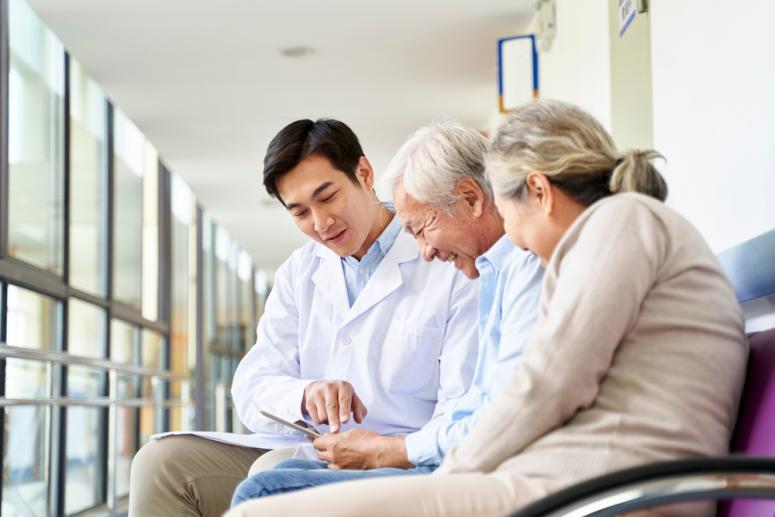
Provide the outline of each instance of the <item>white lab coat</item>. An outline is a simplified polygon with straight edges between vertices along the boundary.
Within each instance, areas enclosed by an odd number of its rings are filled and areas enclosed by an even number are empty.
[[[314,241],[295,251],[276,273],[273,287],[257,330],[257,341],[239,364],[232,383],[232,398],[242,422],[256,434],[196,433],[210,439],[247,446],[273,448],[308,443],[302,434],[262,417],[258,411],[263,409],[291,421],[302,419],[301,404],[304,388],[312,381],[325,379],[349,381],[368,409],[368,415],[360,426],[384,434],[406,434],[418,430],[443,413],[451,400],[463,394],[470,384],[478,348],[477,313],[478,282],[467,279],[450,264],[422,261],[414,238],[401,232],[353,305],[349,305],[340,256]],[[352,428],[355,423],[349,422],[342,429]]]

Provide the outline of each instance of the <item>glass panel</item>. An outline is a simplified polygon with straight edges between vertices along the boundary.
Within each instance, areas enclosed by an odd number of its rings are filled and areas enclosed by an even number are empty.
[[[47,483],[46,431],[47,409],[43,407],[10,407],[5,409],[2,509],[0,510],[4,516],[46,515],[48,506]]]
[[[140,309],[141,304],[142,266],[141,243],[143,239],[143,180],[145,156],[145,140],[142,134],[132,122],[119,110],[115,108],[113,125],[114,137],[113,167],[114,171],[114,254],[113,295],[115,299]]]
[[[164,360],[164,340],[161,334],[148,329],[143,329],[142,336],[142,349],[141,358],[143,367],[158,370],[163,368]],[[160,404],[151,406],[143,406],[140,410],[140,445],[144,445],[152,435],[159,431],[156,424],[162,422],[163,408]],[[155,393],[151,378],[143,377],[141,387],[141,397],[160,401],[164,398],[161,393]],[[161,389],[163,385],[159,383],[157,389]]]
[[[137,364],[138,360],[137,353],[138,329],[134,326],[120,320],[113,319],[111,322],[111,346],[110,359],[115,362],[131,364]]]
[[[216,317],[217,329],[216,341],[221,349],[236,349],[239,335],[238,318],[236,303],[237,299],[236,294],[237,277],[236,272],[236,246],[227,232],[222,227],[217,227],[216,236],[216,243],[217,295],[216,301],[217,307]]]
[[[117,459],[116,468],[116,496],[121,497],[128,494],[130,474],[131,461],[136,451],[136,433],[137,411],[132,407],[117,407],[117,414],[118,426],[115,433],[116,441],[116,455]]]
[[[149,441],[150,437],[160,431],[157,427],[157,423],[161,423],[164,408],[160,405],[154,405],[152,406],[144,406],[139,409],[139,416],[140,420],[139,424],[140,432],[140,446],[144,445]],[[150,379],[145,378],[142,382],[142,398],[147,399],[154,398],[153,388]]]
[[[69,515],[95,505],[102,501],[99,463],[101,455],[101,415],[103,410],[97,408],[75,407],[66,408],[67,418],[65,492],[65,513]]]
[[[193,197],[191,192],[183,181],[173,174],[171,183],[172,205],[172,282],[171,341],[170,371],[184,375],[188,374],[189,324],[189,289],[190,285],[189,276],[189,231],[192,220],[193,204]]]
[[[239,305],[240,309],[239,316],[239,323],[240,331],[238,348],[240,352],[244,352],[248,350],[253,343],[255,330],[253,327],[254,303],[254,285],[252,273],[252,261],[246,251],[240,249],[238,257],[238,269]]]
[[[46,28],[32,10],[22,0],[13,0],[9,3],[10,51],[8,113],[9,135],[9,254],[51,272],[61,275],[63,262],[63,207],[64,203],[63,166],[63,131],[64,49],[53,33]]]
[[[8,358],[6,364],[6,376],[5,396],[9,398],[38,399],[49,398],[51,391],[51,383],[47,363],[36,361],[32,361]]]
[[[191,422],[189,418],[194,415],[190,415],[191,406],[188,405],[184,406],[174,406],[169,409],[170,427],[169,431],[187,430],[191,430]],[[169,382],[170,399],[183,401],[184,403],[188,402],[188,397],[187,393],[188,387],[188,382]]]
[[[107,320],[105,310],[101,308],[72,297],[69,301],[68,314],[68,352],[75,355],[98,358],[105,358],[106,326]]]
[[[80,366],[68,366],[67,391],[68,398],[85,399],[100,397],[104,396],[105,376],[104,371]]]
[[[202,422],[205,430],[215,430],[214,409],[212,395],[214,391],[214,385],[211,347],[215,344],[216,329],[215,316],[216,311],[215,288],[215,261],[214,238],[214,226],[213,221],[207,213],[202,213],[202,297],[201,301],[202,309],[202,324],[201,328],[203,347],[203,364],[197,365],[205,374],[205,385],[204,389],[206,394],[203,406]]]
[[[261,269],[255,271],[254,277],[256,298],[254,326],[254,339],[255,337],[255,328],[260,320],[260,319],[263,314],[266,298],[270,289],[267,275],[265,271]],[[255,342],[255,338],[251,344],[251,345]]]
[[[71,182],[70,242],[78,245],[70,245],[70,283],[75,287],[98,296],[104,296],[106,285],[106,203],[107,199],[106,154],[106,119],[107,105],[105,97],[96,83],[84,73],[78,62],[70,58],[70,168]]]
[[[141,356],[142,362],[142,366],[146,368],[159,370],[163,368],[164,346],[164,340],[161,334],[152,330],[147,329],[143,329],[142,334],[142,351]]]
[[[138,396],[138,379],[136,375],[128,374],[119,374],[117,381],[117,391],[116,396],[119,401],[129,399],[136,399]]]
[[[119,406],[117,408],[117,429],[111,432],[116,440],[116,476],[117,496],[120,497],[128,493],[131,460],[136,450],[138,411],[133,407]],[[136,375],[119,374],[117,380],[117,391],[114,395],[119,401],[123,400],[134,399],[138,398],[138,379]]]
[[[145,318],[151,320],[156,320],[158,316],[159,287],[158,282],[159,262],[159,179],[158,154],[153,146],[146,142],[144,149],[143,209],[143,255],[142,259],[143,287],[143,300],[142,313]]]
[[[202,266],[203,274],[202,284],[203,288],[202,305],[203,319],[202,323],[203,341],[206,348],[215,340],[216,330],[215,316],[216,312],[215,287],[215,261],[214,238],[214,225],[212,220],[208,214],[204,213],[202,217],[202,248],[203,262]]]
[[[53,299],[16,286],[8,286],[6,341],[8,345],[20,347],[51,350],[59,350],[59,331],[61,327],[61,304]]]

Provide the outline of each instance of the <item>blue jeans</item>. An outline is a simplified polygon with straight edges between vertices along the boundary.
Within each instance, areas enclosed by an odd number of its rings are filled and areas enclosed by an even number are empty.
[[[437,466],[422,466],[411,469],[391,468],[386,468],[367,470],[328,470],[326,462],[309,460],[292,459],[279,463],[274,469],[258,473],[241,482],[237,487],[232,498],[232,507],[246,500],[308,488],[326,484],[352,480],[391,476],[426,474],[433,472]]]

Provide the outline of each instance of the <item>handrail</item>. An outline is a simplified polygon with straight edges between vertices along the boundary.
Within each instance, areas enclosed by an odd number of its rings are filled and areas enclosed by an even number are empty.
[[[10,346],[0,341],[0,358],[9,358],[42,361],[66,365],[77,365],[112,370],[122,373],[135,374],[146,377],[156,377],[172,381],[188,381],[189,377],[167,371],[114,362],[109,360],[75,355],[63,352]]]
[[[134,399],[113,400],[107,397],[87,398],[64,398],[60,397],[42,398],[8,398],[0,397],[0,407],[17,406],[38,406],[42,405],[59,406],[77,406],[100,407],[120,406],[135,407],[155,406],[160,405],[166,407],[184,407],[189,404],[181,399],[167,399],[160,401],[146,398]]]
[[[703,500],[718,500],[734,498],[775,498],[775,458],[731,455],[720,457],[703,457],[674,460],[628,468],[585,481],[561,490],[527,505],[513,513],[509,517],[566,517],[591,516],[602,517],[616,515],[663,504]]]

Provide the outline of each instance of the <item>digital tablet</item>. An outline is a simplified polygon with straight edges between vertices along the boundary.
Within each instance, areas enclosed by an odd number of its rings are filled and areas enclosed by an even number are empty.
[[[298,424],[289,421],[263,410],[259,410],[260,414],[276,422],[303,433],[308,436],[314,439],[320,437],[320,434],[313,428],[308,428]]]

